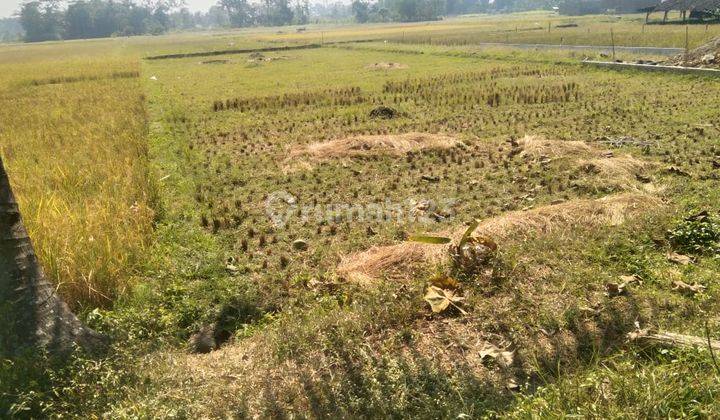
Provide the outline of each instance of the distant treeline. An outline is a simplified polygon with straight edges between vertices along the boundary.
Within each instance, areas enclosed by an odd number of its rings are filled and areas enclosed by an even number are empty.
[[[310,4],[309,0],[221,0],[206,12],[192,13],[182,6],[181,0],[143,0],[141,4],[131,0],[73,0],[64,8],[59,0],[33,0],[23,4],[19,12],[19,21],[25,34],[24,39],[29,42],[66,39],[92,38],[164,33],[170,30],[183,30],[199,28],[300,25],[312,22],[342,21],[377,22],[436,20],[443,16],[471,13],[502,12],[537,9],[549,9],[555,4],[554,0],[436,0],[356,0],[350,4],[341,1]]]
[[[489,4],[488,0],[382,0],[373,2],[366,0],[354,0],[351,6],[354,19],[358,23],[371,22],[384,22],[399,21],[406,22],[436,20],[445,15],[483,12],[489,10]]]
[[[349,4],[341,1],[310,4],[309,0],[221,0],[206,12],[192,12],[182,7],[182,0],[143,0],[141,4],[130,0],[73,0],[63,9],[59,0],[33,0],[23,4],[19,13],[19,19],[0,19],[0,40],[15,40],[24,31],[24,39],[30,42],[52,40],[90,38],[147,34],[159,34],[172,30],[185,30],[198,28],[301,25],[312,22],[344,21],[369,22],[406,22],[436,20],[445,16],[475,13],[495,13],[558,8],[561,14],[603,13],[608,10],[631,12],[654,4],[655,0],[374,0],[354,0]]]
[[[0,42],[4,42],[17,41],[21,39],[23,35],[22,25],[20,24],[20,20],[16,18],[0,18]]]
[[[23,4],[19,13],[20,21],[25,32],[25,40],[30,42],[65,39],[94,38],[102,37],[161,33],[167,31],[171,25],[170,12],[176,5],[173,0],[158,0],[138,5],[130,1],[118,2],[111,0],[83,0],[73,1],[63,10],[57,0],[35,0]]]
[[[580,15],[605,13],[609,11],[617,13],[634,13],[646,8],[658,5],[661,0],[560,0],[558,5],[560,14],[569,15]]]
[[[173,29],[183,30],[198,28],[225,27],[236,27],[258,25],[270,26],[308,23],[310,16],[308,0],[299,0],[291,5],[288,0],[265,0],[261,3],[251,4],[244,0],[222,0],[206,12],[191,13],[187,8],[180,8],[181,0],[143,0],[141,5],[131,0],[74,0],[64,9],[58,0],[34,0],[23,4],[19,12],[19,20],[25,33],[24,39],[29,42],[66,39],[94,38],[148,34],[160,34]]]

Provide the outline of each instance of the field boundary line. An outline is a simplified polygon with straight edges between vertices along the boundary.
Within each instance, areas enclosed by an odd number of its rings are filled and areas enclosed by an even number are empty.
[[[226,50],[208,51],[185,53],[181,53],[161,55],[151,56],[145,57],[146,60],[153,60],[172,59],[196,57],[205,57],[222,55],[241,54],[257,52],[268,52],[283,51],[305,49],[321,48],[322,44],[304,44],[302,45],[275,47],[264,47],[258,48],[238,49]]]
[[[583,65],[603,68],[620,69],[632,69],[651,72],[661,72],[681,74],[688,74],[701,76],[720,77],[720,70],[716,69],[675,66],[663,65],[638,64],[634,63],[623,63],[599,61],[582,61]]]

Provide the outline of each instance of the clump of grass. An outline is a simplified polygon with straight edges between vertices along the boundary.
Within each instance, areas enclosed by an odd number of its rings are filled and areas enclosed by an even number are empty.
[[[705,348],[687,351],[680,350],[643,353],[624,351],[581,372],[566,376],[555,383],[549,383],[537,389],[536,393],[518,396],[516,405],[499,414],[505,418],[549,418],[573,416],[596,418],[653,417],[707,417],[720,410],[717,395],[720,390],[720,382],[712,364],[712,359]]]

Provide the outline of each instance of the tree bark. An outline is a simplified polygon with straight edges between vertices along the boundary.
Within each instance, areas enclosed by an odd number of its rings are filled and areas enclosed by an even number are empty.
[[[0,318],[3,324],[0,328],[0,356],[5,355],[11,356],[30,349],[45,348],[52,354],[61,354],[71,350],[76,346],[89,350],[97,349],[105,343],[105,337],[82,324],[58,295],[53,285],[47,280],[37,258],[31,241],[24,226],[19,209],[10,185],[8,177],[0,156]]]

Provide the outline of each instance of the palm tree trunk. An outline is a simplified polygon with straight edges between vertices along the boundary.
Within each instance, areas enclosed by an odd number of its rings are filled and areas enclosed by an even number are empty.
[[[1,158],[0,156],[0,318],[3,324],[0,328],[0,356],[17,354],[29,348],[38,347],[46,349],[52,354],[65,353],[76,345],[87,350],[96,349],[105,342],[105,338],[82,324],[58,295],[53,285],[47,280],[35,254],[33,246],[25,228]]]

